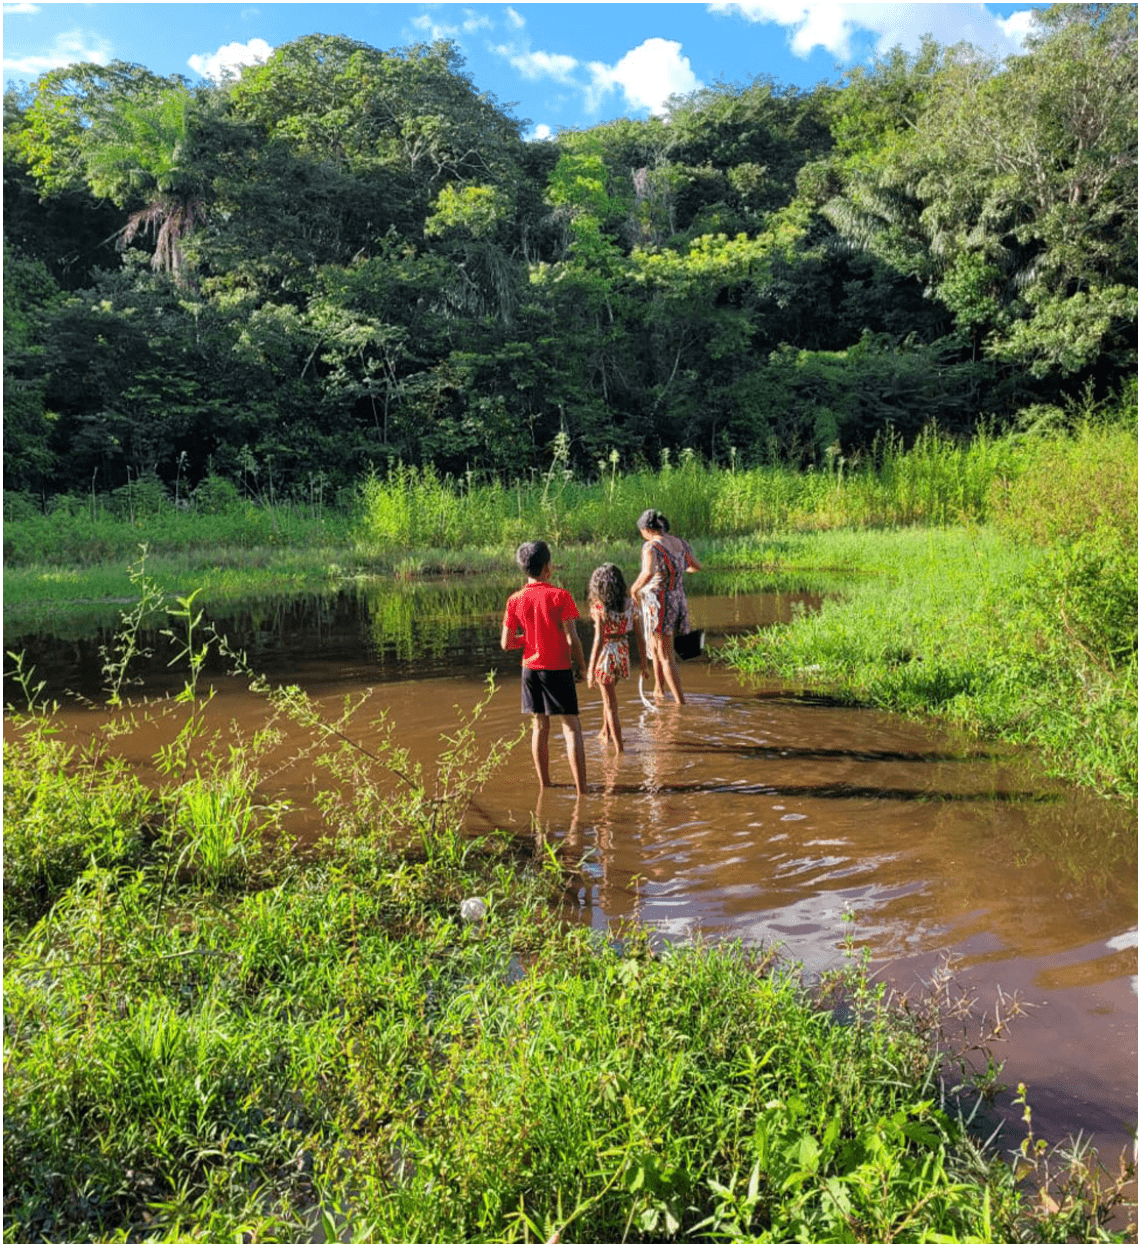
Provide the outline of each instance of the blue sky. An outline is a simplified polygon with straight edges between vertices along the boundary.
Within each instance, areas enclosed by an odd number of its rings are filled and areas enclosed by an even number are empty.
[[[829,78],[897,44],[914,50],[925,32],[947,44],[964,39],[1001,55],[1018,51],[1031,26],[1031,5],[967,3],[803,3],[792,0],[715,0],[711,3],[445,3],[39,3],[17,0],[3,5],[3,67],[5,86],[77,60],[137,62],[160,74],[182,73],[192,80],[231,71],[268,55],[275,46],[309,33],[341,33],[383,49],[449,37],[458,44],[473,82],[529,123],[527,134],[541,136],[564,127],[586,127],[619,116],[643,117],[661,111],[668,96],[725,81],[747,82],[758,73],[801,88]]]

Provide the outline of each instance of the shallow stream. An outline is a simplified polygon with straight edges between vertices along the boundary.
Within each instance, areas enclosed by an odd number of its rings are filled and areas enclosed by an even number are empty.
[[[900,989],[920,988],[951,955],[957,988],[975,993],[982,1010],[1007,1009],[1007,994],[1028,1005],[995,1053],[1006,1061],[1003,1083],[1027,1082],[1036,1131],[1053,1143],[1070,1133],[1091,1134],[1112,1167],[1138,1125],[1138,831],[1118,806],[1073,792],[1038,776],[1027,758],[939,729],[872,711],[848,709],[768,683],[746,684],[723,665],[703,657],[681,667],[688,705],[650,710],[639,701],[635,679],[621,686],[619,703],[627,751],[619,757],[599,747],[600,697],[580,686],[590,791],[579,803],[567,784],[538,797],[527,743],[519,744],[480,795],[470,818],[473,831],[491,824],[564,842],[581,861],[579,885],[570,900],[577,917],[601,929],[634,916],[662,935],[777,943],[814,973],[840,965],[851,943],[868,949],[876,970]],[[515,737],[520,728],[518,656],[497,649],[502,601],[514,582],[482,579],[345,591],[333,597],[264,602],[216,620],[257,670],[275,681],[295,682],[332,706],[346,693],[370,690],[368,717],[387,709],[399,743],[429,764],[442,733],[485,695],[487,671],[496,670],[498,687],[482,718],[485,736]],[[817,603],[809,593],[763,592],[732,579],[699,576],[705,595],[692,597],[693,624],[707,628],[709,646]],[[98,700],[102,635],[6,637],[6,648],[24,649],[53,696],[67,691]],[[264,717],[264,702],[236,678],[213,677],[218,694],[210,711],[250,733]],[[283,768],[265,793],[292,799],[291,829],[312,833],[309,760]],[[143,690],[152,695],[181,685],[184,674],[166,669],[166,651],[142,662]],[[146,769],[164,728],[154,724],[119,745]],[[70,727],[84,735],[97,731],[104,710],[69,701],[62,711]],[[554,782],[568,782],[563,746],[554,730],[551,751]],[[1021,1134],[1007,1093],[1003,1109],[1009,1145]]]

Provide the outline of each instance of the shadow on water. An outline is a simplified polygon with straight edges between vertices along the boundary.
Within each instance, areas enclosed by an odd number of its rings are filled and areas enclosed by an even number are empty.
[[[960,980],[990,1007],[1002,992],[1017,993],[1035,1008],[1011,1029],[1004,1080],[1027,1082],[1037,1131],[1053,1140],[1080,1130],[1095,1134],[1107,1158],[1118,1154],[1138,1121],[1138,828],[1121,808],[1053,784],[1034,771],[1026,759],[951,732],[769,684],[746,685],[723,666],[702,659],[682,667],[688,705],[646,711],[632,682],[619,688],[626,752],[620,756],[600,749],[600,698],[580,687],[591,792],[578,803],[564,786],[538,797],[527,746],[518,746],[482,790],[471,816],[472,832],[497,827],[558,842],[579,861],[575,918],[602,929],[639,918],[664,937],[706,936],[780,945],[815,972],[841,965],[847,936],[868,951],[878,971],[902,989],[931,977],[946,954],[955,957]],[[334,710],[342,695],[367,690],[373,715],[386,711],[413,758],[432,761],[442,732],[482,697],[489,670],[501,685],[481,718],[488,738],[518,735],[519,659],[497,647],[501,608],[516,576],[412,583],[360,583],[331,595],[249,603],[213,620],[218,630],[272,681],[298,683]],[[700,575],[691,615],[715,643],[815,606],[818,596],[804,591],[733,591],[732,580]],[[97,702],[101,686],[99,649],[111,640],[115,612],[100,631],[83,635],[6,637],[6,648],[23,650],[56,699],[67,689]],[[300,762],[286,737],[266,779],[266,793],[292,801],[292,832],[317,833],[312,758]],[[213,658],[204,675],[216,687],[212,719],[249,737],[263,720],[264,702]],[[152,653],[135,670],[151,696],[181,687],[157,618],[143,640]],[[155,718],[138,735],[115,740],[118,752],[145,774],[169,724]],[[61,720],[81,738],[99,732],[103,711],[71,705]],[[565,763],[554,740],[554,779],[565,781]],[[580,604],[584,583],[569,583]]]

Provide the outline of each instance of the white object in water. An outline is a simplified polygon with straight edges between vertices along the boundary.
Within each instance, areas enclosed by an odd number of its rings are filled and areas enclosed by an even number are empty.
[[[468,923],[478,923],[485,919],[488,910],[486,902],[482,898],[476,897],[470,897],[463,900],[460,907],[460,913],[463,920]]]
[[[639,697],[644,706],[651,711],[658,711],[658,706],[648,700],[644,692],[644,679],[642,674],[639,679]]]

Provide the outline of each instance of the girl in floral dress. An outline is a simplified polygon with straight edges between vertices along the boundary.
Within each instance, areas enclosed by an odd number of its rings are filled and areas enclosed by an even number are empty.
[[[629,637],[636,637],[641,674],[646,671],[646,656],[643,643],[639,637],[639,614],[632,601],[620,569],[612,563],[606,563],[593,571],[588,588],[588,610],[594,625],[594,640],[587,668],[587,683],[590,688],[596,683],[601,690],[603,717],[600,739],[606,746],[611,741],[618,752],[624,750],[617,704],[616,687],[619,680],[630,676]]]

